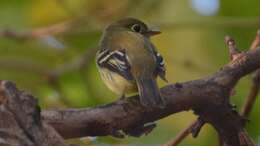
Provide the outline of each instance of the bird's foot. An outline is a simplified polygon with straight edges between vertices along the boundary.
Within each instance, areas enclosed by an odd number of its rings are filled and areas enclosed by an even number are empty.
[[[128,135],[135,137],[139,137],[143,135],[148,135],[156,126],[156,124],[155,123],[151,123],[147,125],[137,126],[139,127],[130,128],[126,130],[123,130],[125,134],[126,133]]]

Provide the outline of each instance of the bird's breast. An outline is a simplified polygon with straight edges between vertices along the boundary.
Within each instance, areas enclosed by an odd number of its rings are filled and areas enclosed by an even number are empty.
[[[101,77],[103,81],[109,89],[119,95],[125,94],[132,93],[137,91],[137,87],[135,82],[134,80],[132,81],[127,80],[118,74],[114,72],[112,72],[105,68],[100,68],[99,70]]]

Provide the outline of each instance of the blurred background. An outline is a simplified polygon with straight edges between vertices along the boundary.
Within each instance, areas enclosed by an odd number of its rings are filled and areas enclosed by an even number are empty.
[[[59,108],[72,107],[76,108],[91,107],[115,101],[118,97],[107,89],[100,79],[94,60],[96,50],[102,30],[107,24],[124,17],[130,16],[138,18],[149,24],[158,25],[163,33],[152,39],[155,44],[165,59],[167,71],[167,77],[170,83],[181,82],[200,78],[212,74],[229,61],[228,51],[224,43],[224,35],[230,35],[235,38],[240,49],[245,50],[249,47],[260,25],[260,0],[254,0],[247,1],[243,0],[159,0],[58,0],[0,0],[0,80],[10,80],[16,83],[19,88],[30,92],[38,98],[42,108]],[[150,135],[139,138],[128,137],[124,139],[118,139],[111,137],[100,137],[75,139],[67,141],[87,145],[106,143],[113,144],[164,144],[174,137],[179,131],[189,125],[196,118],[191,111],[187,111],[170,116],[159,121],[156,129]],[[183,141],[179,146],[185,146],[189,145],[198,146],[217,145],[217,134],[210,125],[205,125],[196,140],[190,136]],[[258,144],[260,144],[260,102],[257,101],[250,117],[250,122],[247,126],[248,131]],[[232,102],[237,105],[239,110],[249,89],[251,77],[247,76],[241,80],[236,88],[236,95],[232,97]],[[160,86],[167,85],[159,80]]]

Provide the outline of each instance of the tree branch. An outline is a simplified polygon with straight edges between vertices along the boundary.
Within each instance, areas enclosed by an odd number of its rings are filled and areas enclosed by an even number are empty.
[[[237,58],[226,65],[220,70],[211,76],[196,80],[183,83],[168,85],[162,88],[161,89],[161,93],[167,104],[164,109],[145,108],[139,103],[138,96],[133,96],[125,100],[121,100],[110,104],[93,108],[79,109],[49,110],[43,111],[42,115],[44,119],[56,129],[63,137],[68,138],[87,136],[99,136],[110,135],[119,130],[127,131],[136,127],[158,120],[171,114],[186,110],[193,109],[204,121],[209,123],[214,126],[214,127],[222,137],[226,144],[233,146],[237,146],[242,145],[240,137],[247,138],[249,146],[251,141],[243,127],[243,120],[230,106],[228,99],[230,92],[236,84],[239,79],[244,76],[260,67],[260,48],[243,53]]]

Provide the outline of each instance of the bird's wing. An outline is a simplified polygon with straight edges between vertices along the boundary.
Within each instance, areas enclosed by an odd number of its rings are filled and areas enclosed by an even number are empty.
[[[117,73],[122,76],[126,79],[129,80],[133,80],[133,77],[130,71],[130,65],[127,59],[126,53],[125,50],[121,49],[122,50],[115,50],[111,51],[107,49],[103,49],[99,51],[97,55],[97,63],[99,67],[108,69],[109,70],[113,72]]]
[[[154,51],[154,53],[156,60],[157,65],[156,66],[155,74],[158,75],[159,75],[159,77],[163,80],[167,82],[167,80],[165,76],[166,72],[164,61],[163,57],[156,51]]]

